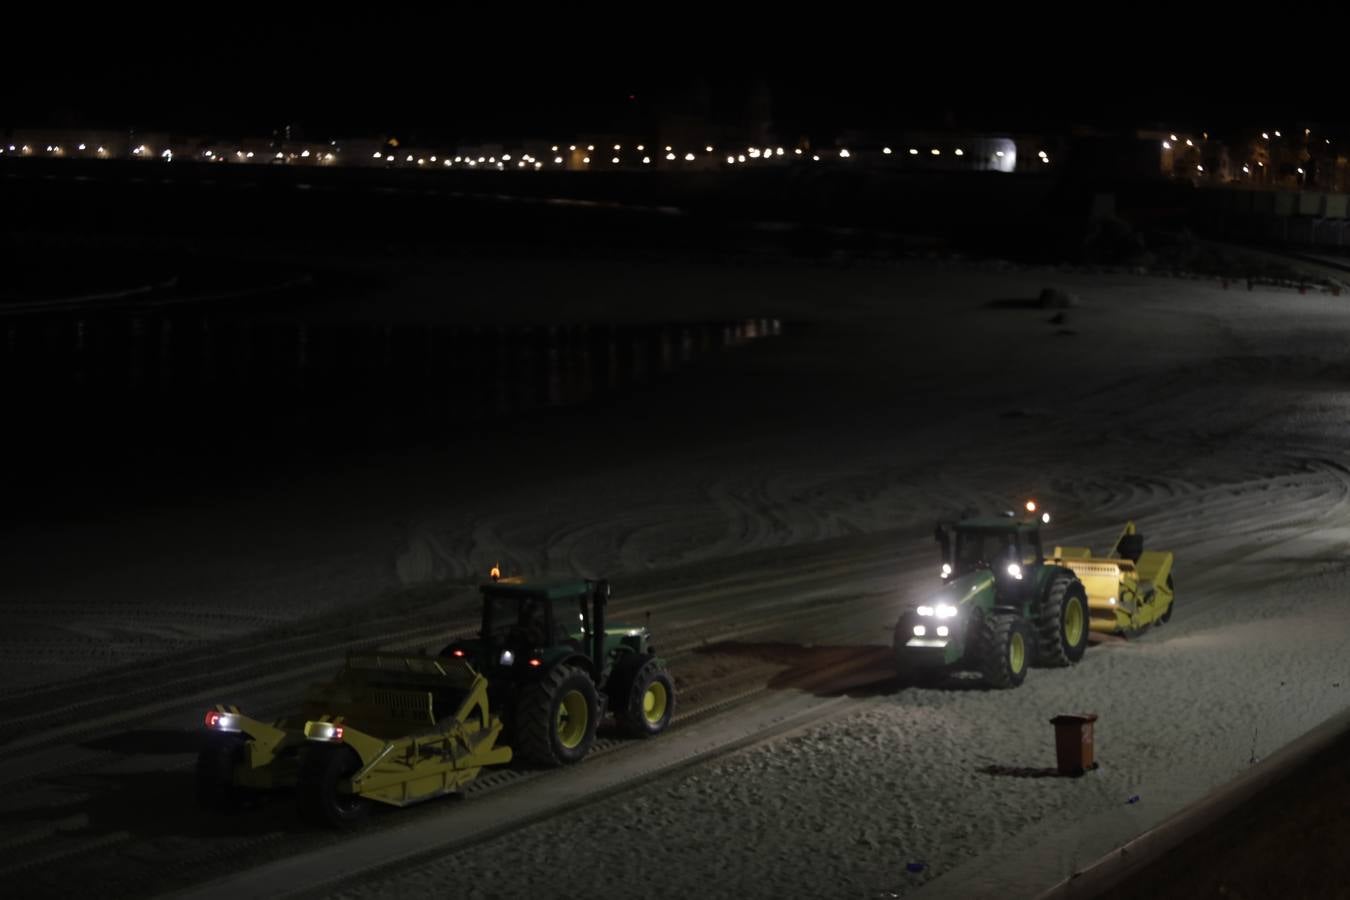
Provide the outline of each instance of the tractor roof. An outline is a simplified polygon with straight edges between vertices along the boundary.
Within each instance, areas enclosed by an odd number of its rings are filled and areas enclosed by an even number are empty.
[[[1036,519],[1024,520],[1003,516],[988,516],[963,519],[952,524],[952,529],[961,531],[1006,532],[1015,531],[1021,533],[1026,533],[1039,530],[1042,523]]]
[[[529,579],[520,575],[482,584],[479,588],[484,592],[513,596],[543,596],[550,600],[571,599],[588,593],[592,586],[585,579]]]

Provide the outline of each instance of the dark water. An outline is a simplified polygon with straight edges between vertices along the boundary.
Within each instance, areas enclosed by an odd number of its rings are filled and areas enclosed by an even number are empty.
[[[199,313],[167,313],[0,319],[0,373],[10,451],[128,453],[141,455],[272,441],[290,446],[392,444],[402,435],[412,438],[576,404],[627,391],[673,374],[707,356],[782,332],[779,320],[638,326],[588,325],[507,328],[406,325],[332,325],[261,323]]]

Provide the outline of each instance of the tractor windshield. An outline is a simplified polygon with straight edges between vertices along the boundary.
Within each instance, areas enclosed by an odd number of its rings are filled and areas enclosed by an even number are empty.
[[[525,643],[535,646],[544,646],[547,642],[546,600],[540,597],[524,596],[512,594],[495,594],[489,592],[484,595],[484,613],[482,637],[495,643]]]
[[[1038,536],[1034,534],[1023,535],[1019,542],[1019,535],[1013,531],[961,530],[957,529],[952,566],[956,573],[964,573],[978,569],[991,568],[997,563],[1019,562],[1024,565],[1038,563],[1041,559],[1041,550]]]

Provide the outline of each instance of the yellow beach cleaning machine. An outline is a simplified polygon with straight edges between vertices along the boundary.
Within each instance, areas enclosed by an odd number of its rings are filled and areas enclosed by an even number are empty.
[[[1053,563],[1073,570],[1087,592],[1091,631],[1127,635],[1136,634],[1150,625],[1159,625],[1170,621],[1174,607],[1173,554],[1167,551],[1144,551],[1142,537],[1133,522],[1128,521],[1110,553],[1103,557],[1094,557],[1090,547],[1055,547]]]
[[[507,746],[496,746],[504,724],[488,707],[488,680],[462,659],[379,655],[350,656],[334,680],[311,687],[300,712],[268,724],[249,717],[235,707],[219,706],[205,714],[209,742],[199,755],[196,774],[198,801],[211,808],[236,808],[263,792],[281,788],[295,788],[298,811],[308,821],[342,827],[362,817],[372,801],[398,807],[453,792],[474,779],[483,767],[510,763],[513,751]]]

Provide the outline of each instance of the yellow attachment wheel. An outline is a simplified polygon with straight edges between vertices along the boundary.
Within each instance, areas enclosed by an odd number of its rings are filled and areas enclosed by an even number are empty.
[[[643,697],[643,714],[648,723],[659,723],[665,718],[669,697],[665,685],[658,681],[653,681],[647,688]]]
[[[1067,642],[1072,646],[1076,646],[1082,638],[1083,630],[1085,626],[1085,618],[1082,604],[1077,597],[1071,597],[1065,605],[1064,616],[1064,631]]]
[[[587,698],[579,691],[573,690],[563,696],[558,708],[556,727],[560,743],[567,749],[573,749],[580,745],[587,734],[589,715]]]
[[[1024,638],[1020,632],[1015,631],[1010,635],[1009,646],[1009,663],[1012,673],[1020,673],[1024,670],[1026,663],[1026,650]]]

